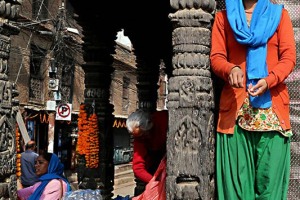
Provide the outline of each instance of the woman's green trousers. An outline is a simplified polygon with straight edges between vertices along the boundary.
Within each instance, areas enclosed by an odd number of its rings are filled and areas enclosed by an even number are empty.
[[[289,182],[290,168],[290,138],[282,136],[279,132],[273,131],[266,132],[250,131],[245,130],[236,125],[234,134],[227,134],[217,133],[216,144],[216,168],[218,200],[286,200]]]

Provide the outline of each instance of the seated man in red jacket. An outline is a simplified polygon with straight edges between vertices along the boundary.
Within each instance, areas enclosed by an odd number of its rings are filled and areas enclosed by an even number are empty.
[[[126,122],[127,130],[133,135],[134,139],[133,169],[134,174],[137,179],[137,185],[134,196],[141,194],[145,190],[145,185],[149,182],[156,170],[161,160],[166,153],[166,136],[168,128],[168,113],[166,110],[160,111],[156,111],[152,113],[140,109],[130,114]]]

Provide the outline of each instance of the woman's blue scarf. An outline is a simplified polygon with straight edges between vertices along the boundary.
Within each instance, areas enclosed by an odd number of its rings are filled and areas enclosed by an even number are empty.
[[[250,27],[248,26],[245,13],[243,4],[243,0],[226,0],[226,7],[227,17],[231,27],[234,33],[235,39],[240,43],[248,46],[246,58],[246,63],[247,89],[249,84],[256,85],[259,80],[268,76],[268,67],[266,62],[267,54],[267,43],[269,39],[275,32],[277,28],[280,21],[283,5],[275,4],[271,3],[270,0],[258,0],[257,4],[253,12]],[[270,91],[268,89],[263,95],[255,97],[250,96],[250,104],[255,108],[269,108],[272,104]]]
[[[41,176],[39,179],[42,182],[36,189],[30,197],[29,200],[39,200],[47,184],[53,179],[60,179],[64,180],[67,184],[67,191],[70,191],[71,189],[70,185],[68,181],[63,175],[64,166],[60,161],[58,157],[54,154],[52,154],[52,156],[48,166],[48,173]]]

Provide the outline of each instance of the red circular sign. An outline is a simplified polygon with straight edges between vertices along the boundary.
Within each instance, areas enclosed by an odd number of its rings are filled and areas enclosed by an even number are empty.
[[[69,116],[71,111],[70,107],[68,106],[70,105],[65,104],[61,104],[60,106],[59,104],[57,111],[59,116],[63,118],[65,118]]]

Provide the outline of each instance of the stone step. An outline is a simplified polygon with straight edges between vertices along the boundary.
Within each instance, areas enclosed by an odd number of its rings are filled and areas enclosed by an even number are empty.
[[[115,165],[115,174],[117,174],[123,171],[126,171],[132,169],[132,163],[126,163],[128,164],[123,164]]]
[[[120,178],[114,179],[114,188],[117,189],[115,188],[120,188],[124,186],[125,185],[133,185],[135,184],[134,177],[122,177]]]
[[[114,185],[114,189],[113,193],[114,195],[113,199],[114,199],[119,195],[123,197],[126,197],[128,195],[131,197],[133,197],[134,193],[135,183],[133,180],[132,182],[128,182],[123,184],[118,185]]]
[[[125,177],[134,177],[134,175],[132,169],[131,169],[117,173],[114,175],[114,179],[117,179]]]
[[[114,183],[114,187],[117,188],[123,187],[125,185],[133,185],[135,184],[134,177],[135,179],[134,174],[132,168],[132,163],[127,163],[129,164],[123,164],[117,165],[115,166]]]
[[[135,185],[134,176],[132,169],[132,163],[126,163],[128,164],[123,164],[115,165],[114,183],[114,187],[116,188],[120,188],[125,187],[129,185]],[[65,170],[65,175],[69,181],[73,190],[79,189],[78,188],[77,173],[69,170]]]

